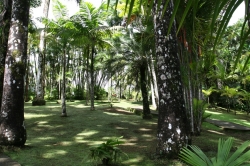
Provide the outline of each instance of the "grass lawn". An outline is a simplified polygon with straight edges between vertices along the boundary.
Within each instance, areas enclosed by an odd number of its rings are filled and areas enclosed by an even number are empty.
[[[31,106],[31,103],[25,103],[25,115],[27,134],[27,141],[24,148],[1,147],[1,151],[8,155],[23,166],[92,166],[100,163],[92,161],[89,155],[89,147],[102,143],[111,138],[123,136],[122,140],[126,144],[119,145],[120,149],[128,155],[128,158],[124,156],[120,165],[133,166],[156,166],[169,165],[180,166],[185,165],[177,160],[168,161],[168,160],[154,158],[155,149],[157,142],[156,138],[157,116],[150,120],[144,120],[139,116],[126,110],[128,107],[133,108],[141,107],[142,103],[129,101],[114,102],[111,109],[109,102],[96,102],[96,111],[90,111],[89,107],[82,101],[76,101],[74,102],[67,102],[67,111],[68,117],[60,117],[61,113],[61,106],[55,102],[47,102],[46,106]],[[204,121],[202,135],[198,137],[193,137],[193,144],[197,145],[207,154],[213,156],[217,150],[217,142],[220,137],[227,137],[231,136],[236,138],[234,150],[240,144],[250,138],[250,132],[237,132],[225,131]],[[242,116],[233,115],[235,119]],[[217,112],[214,110],[210,111],[211,112]],[[216,114],[211,116],[216,116]]]

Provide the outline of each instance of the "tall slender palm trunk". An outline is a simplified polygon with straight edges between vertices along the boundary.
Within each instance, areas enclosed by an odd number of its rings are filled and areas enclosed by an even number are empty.
[[[66,71],[66,52],[65,48],[63,52],[63,56],[62,60],[63,58],[62,74],[62,78],[61,93],[61,103],[62,111],[61,116],[63,117],[67,117],[66,106],[66,73],[65,75]]]
[[[148,65],[148,69],[152,78],[150,82],[151,83],[152,99],[152,103],[154,107],[158,110],[159,104],[159,96],[158,92],[157,81],[155,69],[155,61],[153,59],[152,54],[150,55],[151,59],[148,63],[149,63]]]
[[[88,105],[90,93],[90,88],[89,73],[89,47],[87,47],[86,50],[87,50],[86,53],[87,56],[86,61],[86,68],[87,66],[86,71],[86,105]]]
[[[36,83],[36,93],[34,101],[31,103],[34,105],[45,105],[46,103],[44,99],[44,85],[45,69],[45,65],[44,61],[45,57],[45,33],[44,29],[42,29],[40,35],[39,51],[38,54],[38,63]],[[48,18],[48,16],[50,0],[46,0],[44,1],[43,16],[44,18]]]
[[[149,106],[148,95],[147,83],[146,78],[146,71],[147,67],[146,60],[143,60],[143,62],[140,67],[140,78],[141,90],[143,102],[143,119],[150,119],[152,118]]]
[[[91,56],[90,72],[91,83],[90,90],[91,104],[91,110],[95,110],[94,105],[94,84],[95,86],[94,81],[94,63],[95,49],[96,48],[92,47]]]
[[[169,26],[170,19],[174,8],[172,0],[169,1],[165,14],[162,17],[162,12],[166,2],[166,0],[161,1],[155,0],[154,1],[153,13],[154,17],[154,31],[156,39],[156,55],[158,59],[158,75],[159,107],[158,127],[157,132],[157,136],[158,142],[156,150],[157,154],[165,155],[171,158],[177,158],[181,148],[187,146],[188,139],[189,129],[187,128],[188,124],[184,103],[182,87],[180,68],[180,63],[178,55],[177,43],[176,30],[175,23],[170,28]],[[170,35],[167,35],[168,29],[171,28]],[[160,8],[158,11],[158,5]],[[161,4],[157,3],[161,2]]]
[[[12,6],[12,10],[9,35],[8,42],[8,47],[5,61],[5,65],[3,87],[3,91],[2,104],[0,116],[0,145],[10,145],[21,146],[25,144],[26,140],[26,130],[24,124],[24,82],[26,65],[27,53],[28,26],[29,16],[29,12],[30,0],[13,0]]]

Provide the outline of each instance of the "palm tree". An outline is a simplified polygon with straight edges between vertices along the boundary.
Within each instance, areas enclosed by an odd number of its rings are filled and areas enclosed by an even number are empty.
[[[42,27],[40,34],[40,42],[38,52],[38,66],[37,70],[36,87],[36,93],[35,98],[32,103],[32,105],[45,105],[46,103],[44,99],[44,81],[45,63],[44,65],[45,53],[44,49],[45,47],[45,34],[44,27]],[[44,18],[48,18],[48,14],[49,10],[50,0],[46,0],[44,1],[43,16]]]
[[[0,118],[0,145],[12,145],[21,146],[25,144],[26,140],[26,130],[24,124],[24,79],[26,66],[27,50],[28,27],[29,17],[29,9],[30,5],[29,0],[13,0],[11,17],[7,18],[12,21],[10,23],[10,31],[8,41],[8,47],[5,62],[5,67],[3,87],[3,91],[2,104]]]
[[[156,53],[158,52],[171,51],[172,48],[176,51],[177,47],[171,47],[177,44],[177,41],[175,37],[182,27],[183,23],[188,15],[192,13],[196,14],[198,8],[204,5],[204,1],[196,0],[182,1],[179,0],[175,1],[147,1],[149,8],[150,12],[152,8],[154,9],[155,27],[155,35],[157,42],[166,40],[163,38],[159,38],[159,36],[163,36],[167,34],[167,41],[168,45],[165,47],[166,44],[160,46],[156,43]],[[209,27],[211,27],[207,34],[206,38],[210,38],[216,29],[217,35],[213,44],[214,50],[216,45],[221,38],[230,19],[233,13],[243,0],[235,1],[230,1],[224,0],[222,1],[215,1],[211,10],[211,13],[213,13],[212,17],[209,22]],[[159,61],[158,62],[159,69],[158,73],[158,80],[159,96],[160,103],[165,103],[165,98],[168,98],[168,94],[173,93],[168,89],[167,83],[176,79],[177,83],[180,77],[175,77],[173,78],[170,74],[168,78],[164,73],[160,71],[169,68],[176,68],[176,73],[180,73],[180,67],[178,62],[170,64],[164,62],[170,62],[164,60],[169,59],[168,54],[165,56],[160,57],[157,55]],[[181,97],[182,90],[178,91],[180,98],[173,100],[171,105],[183,105],[183,97]],[[126,1],[126,6],[129,6],[129,11],[128,18],[132,17],[131,16],[133,7],[135,0]],[[162,143],[159,143],[160,149],[166,149],[165,143],[169,139],[173,140],[170,134]],[[166,120],[170,118],[168,114],[164,115],[160,113],[158,124],[159,126],[162,121],[160,119]],[[174,4],[170,9],[171,14],[168,19],[165,17],[169,11],[169,5],[172,5],[173,2]],[[174,28],[176,19],[178,19],[178,26],[177,30],[172,31],[172,28]],[[188,126],[188,121],[184,118],[179,121],[180,124],[184,123]],[[180,111],[182,112],[179,116],[186,116],[186,111]],[[163,25],[168,28],[166,29],[158,29],[162,27],[159,25]],[[171,108],[167,108],[167,112],[171,113]],[[174,142],[179,145],[185,145],[183,143],[179,142],[180,143]],[[164,136],[160,132],[157,137]],[[177,89],[182,89],[182,83]],[[159,81],[159,80],[163,79],[169,82]],[[173,126],[173,130],[176,130],[177,126]],[[140,5],[142,5],[144,1],[140,1]],[[218,18],[221,22],[217,23]],[[185,132],[189,133],[188,128]],[[176,151],[178,154],[178,149],[177,147]],[[156,21],[158,21],[162,23],[160,24]],[[164,19],[164,22],[160,21]],[[171,44],[170,43],[171,40],[173,40]],[[197,91],[201,92],[201,89]],[[108,0],[109,5],[110,0]],[[191,24],[194,26],[196,24]],[[158,139],[161,141],[163,139]],[[180,12],[176,12],[179,10]],[[175,62],[179,60],[173,61]],[[181,120],[185,120],[181,122]],[[171,149],[173,152],[175,151]]]
[[[90,59],[90,88],[91,106],[91,110],[94,110],[94,87],[95,83],[94,78],[94,60],[99,50],[104,49],[102,48],[110,44],[104,39],[111,35],[111,31],[107,25],[105,25],[105,20],[107,16],[109,13],[106,12],[104,2],[99,8],[95,8],[91,3],[83,2],[81,3],[80,4],[80,11],[76,15],[72,16],[73,21],[74,19],[75,24],[79,31],[80,32],[75,35],[77,36],[81,35],[82,37],[85,41],[83,44],[85,48],[87,55]]]
[[[158,1],[154,1],[153,13],[154,17],[154,29],[156,41],[156,53],[158,64],[158,74],[159,106],[158,128],[157,133],[158,142],[157,147],[157,154],[164,154],[173,157],[177,156],[181,148],[187,145],[188,142],[189,132],[188,122],[184,105],[184,101],[182,89],[182,85],[180,69],[180,61],[178,55],[177,46],[176,29],[175,20],[171,26],[164,24],[170,22],[171,16],[174,9],[173,1],[170,1],[167,5],[166,13],[162,13],[161,10],[158,10],[158,6],[164,7],[167,2],[163,1],[158,5]],[[168,29],[172,29],[171,30],[168,35]]]
[[[56,0],[54,9],[55,15],[58,19],[55,21],[44,18],[44,21],[47,27],[47,31],[51,33],[49,34],[53,36],[52,37],[56,38],[56,42],[60,45],[61,49],[60,53],[62,54],[62,70],[61,99],[62,111],[61,115],[62,117],[66,117],[67,116],[66,109],[66,85],[65,87],[66,81],[66,75],[65,77],[66,69],[66,55],[68,52],[70,43],[72,40],[72,36],[75,32],[76,30],[74,26],[72,20],[71,22],[67,16],[67,11],[66,6],[61,3],[57,1]]]

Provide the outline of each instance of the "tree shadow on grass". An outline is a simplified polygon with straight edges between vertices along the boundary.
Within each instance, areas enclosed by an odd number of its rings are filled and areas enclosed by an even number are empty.
[[[119,146],[130,158],[123,158],[121,165],[153,166],[162,165],[181,165],[181,163],[177,161],[171,161],[156,159],[152,159],[151,156],[155,153],[155,149],[157,142],[156,138],[157,122],[157,118],[153,118],[152,120],[143,120],[141,116],[137,116],[121,107],[116,107],[110,108],[106,103],[97,105],[95,111],[90,111],[88,106],[84,106],[81,102],[67,103],[67,112],[70,117],[64,118],[60,118],[61,109],[59,104],[47,102],[47,106],[37,107],[30,107],[28,103],[25,109],[25,114],[27,133],[28,138],[25,147],[19,150],[14,151],[10,150],[6,150],[5,153],[22,165],[32,165],[41,166],[46,165],[50,166],[55,165],[68,166],[66,165],[83,166],[92,166],[99,163],[97,162],[93,162],[89,155],[91,146],[100,144],[111,138],[123,136],[122,140],[126,143]],[[237,138],[236,143],[238,144],[250,137],[249,133],[233,133],[216,128],[211,129],[211,126],[207,126],[202,132],[200,137],[193,137],[193,143],[208,152],[216,152],[218,139],[221,137],[226,137],[233,136]]]
[[[120,108],[110,108],[105,105],[99,105],[96,107],[96,111],[90,111],[89,107],[79,106],[78,104],[72,103],[67,103],[67,112],[70,117],[64,118],[60,118],[61,109],[58,104],[48,102],[46,106],[38,107],[30,107],[28,103],[25,109],[25,114],[27,134],[27,140],[26,145],[22,149],[15,151],[10,150],[5,152],[7,154],[22,165],[34,165],[38,166],[47,165],[72,165],[77,166],[94,165],[89,155],[90,151],[89,148],[94,145],[100,144],[111,138],[123,136],[122,140],[126,143],[119,147],[130,157],[123,160],[122,165],[146,165],[144,164],[154,165],[155,161],[150,160],[148,154],[155,152],[156,138],[156,119],[149,121],[142,120],[141,116],[136,116],[132,113]]]

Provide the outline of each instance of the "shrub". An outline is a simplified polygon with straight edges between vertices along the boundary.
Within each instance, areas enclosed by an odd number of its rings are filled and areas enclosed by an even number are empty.
[[[106,142],[96,146],[91,147],[90,150],[90,155],[93,160],[97,160],[97,161],[101,160],[103,165],[108,165],[112,162],[117,162],[119,158],[120,159],[122,154],[127,155],[121,151],[117,146],[124,143],[123,141],[119,141],[119,138],[114,138],[116,139],[110,139],[106,141]],[[120,138],[122,138],[121,136]]]
[[[94,90],[95,99],[98,100],[106,99],[107,97],[107,93],[104,88],[98,87],[100,86],[96,86],[95,85]]]

